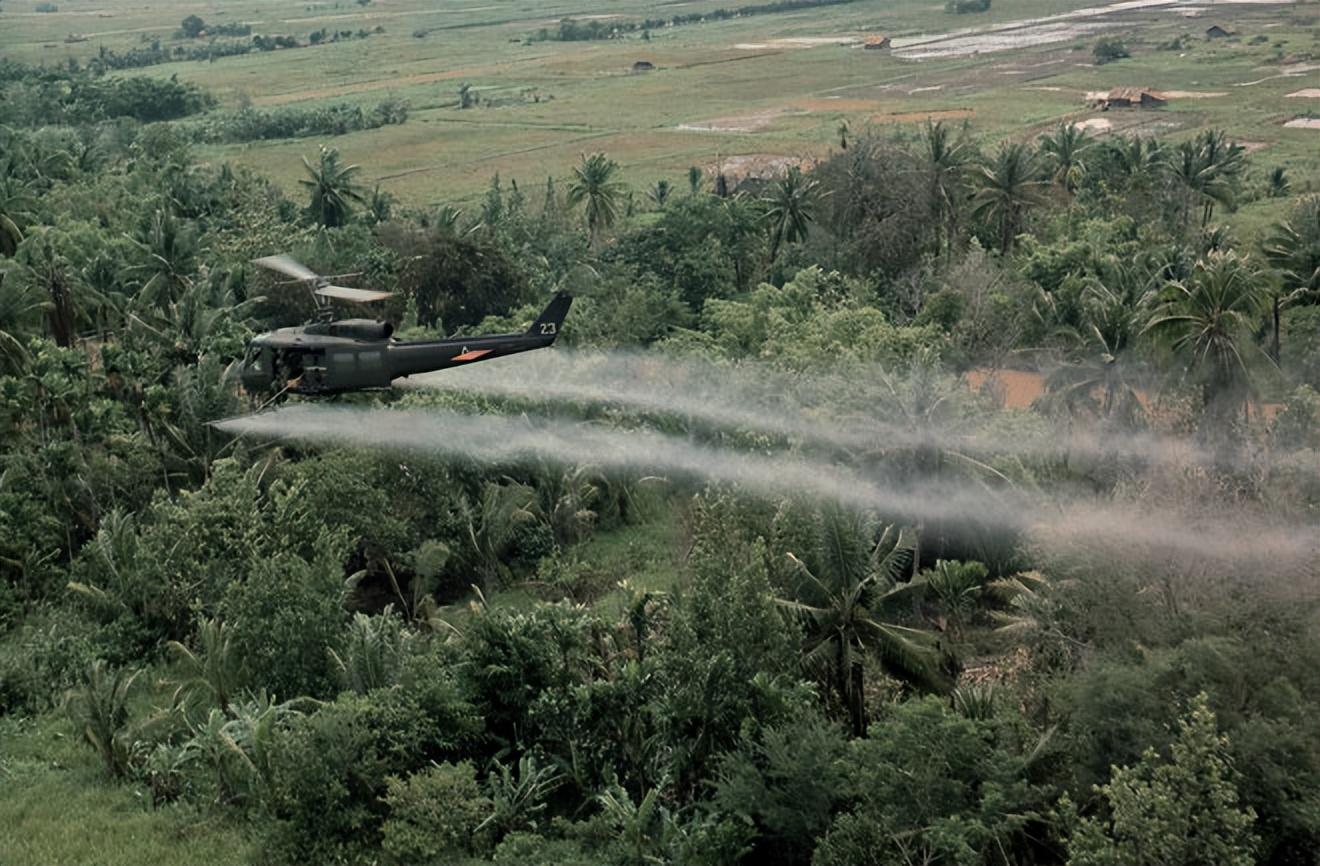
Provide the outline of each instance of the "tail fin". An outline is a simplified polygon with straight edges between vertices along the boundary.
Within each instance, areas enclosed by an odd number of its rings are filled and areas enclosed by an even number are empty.
[[[526,335],[532,337],[548,337],[551,344],[557,336],[573,300],[572,296],[564,293],[558,293],[551,301],[529,328]]]

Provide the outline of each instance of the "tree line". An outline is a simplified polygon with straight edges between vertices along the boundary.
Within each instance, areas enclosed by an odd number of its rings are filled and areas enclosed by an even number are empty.
[[[719,7],[706,12],[680,13],[664,18],[649,18],[638,20],[598,19],[580,20],[569,17],[561,19],[556,30],[541,28],[531,37],[531,41],[590,41],[619,38],[627,33],[640,32],[649,39],[649,32],[665,28],[758,15],[770,14],[850,3],[856,0],[775,0],[773,2],[735,7]]]

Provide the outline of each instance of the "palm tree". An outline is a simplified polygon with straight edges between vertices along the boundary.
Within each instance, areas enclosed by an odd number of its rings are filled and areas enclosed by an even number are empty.
[[[310,216],[323,226],[336,227],[345,224],[350,216],[353,202],[363,203],[364,195],[360,186],[355,182],[354,177],[361,169],[358,165],[341,166],[337,149],[321,146],[319,153],[319,161],[315,166],[304,157],[303,162],[308,177],[299,182],[310,191],[311,199],[307,210]]]
[[[43,306],[46,311],[52,338],[61,347],[70,347],[75,337],[80,314],[75,298],[76,274],[57,243],[55,229],[42,227],[30,233],[18,251],[17,257],[20,267],[14,276],[30,289],[38,289],[46,294],[48,300]]]
[[[1150,305],[1157,293],[1156,281],[1162,269],[1149,262],[1131,263],[1112,259],[1101,266],[1101,274],[1090,279],[1083,291],[1081,301],[1082,322],[1079,329],[1065,328],[1062,333],[1069,346],[1070,362],[1061,367],[1046,380],[1047,391],[1069,409],[1085,407],[1100,417],[1135,424],[1140,420],[1143,410],[1134,377],[1134,362],[1130,356],[1149,318]]]
[[[97,751],[110,775],[120,777],[127,772],[130,744],[128,737],[128,700],[134,683],[141,671],[111,670],[104,660],[97,659],[80,673],[77,687],[68,693],[65,700],[65,709],[88,743]]]
[[[32,284],[0,270],[0,374],[13,373],[22,368],[28,358],[24,337],[33,321],[43,308],[44,304],[41,295]]]
[[[1084,128],[1074,123],[1061,122],[1052,133],[1041,136],[1039,150],[1045,156],[1052,180],[1069,193],[1075,190],[1078,176],[1086,171],[1084,158],[1093,143],[1088,137]]]
[[[391,687],[397,682],[409,639],[401,618],[394,615],[392,604],[386,606],[380,614],[369,616],[361,612],[355,614],[345,636],[342,654],[334,649],[328,650],[343,688],[363,695],[374,689]]]
[[[489,589],[492,580],[509,574],[506,553],[520,524],[537,519],[534,512],[535,494],[528,486],[515,483],[503,485],[486,481],[479,498],[475,503],[464,500],[461,506],[461,514],[464,521],[463,549],[459,552],[469,566],[480,575],[483,589]]]
[[[567,201],[571,208],[585,201],[585,215],[590,236],[594,241],[599,231],[612,225],[618,217],[620,199],[623,192],[623,185],[614,178],[620,166],[601,152],[589,155],[583,154],[580,165],[574,168],[573,177],[568,190]]]
[[[179,221],[168,208],[157,208],[149,221],[132,240],[142,254],[142,262],[131,269],[145,278],[136,299],[143,306],[163,308],[173,303],[192,289],[192,276],[198,269],[197,259],[201,252],[195,229],[188,223]]]
[[[695,195],[701,190],[703,179],[703,173],[701,168],[697,166],[690,166],[688,172],[688,177],[690,194]]]
[[[1207,130],[1192,140],[1183,142],[1165,156],[1166,170],[1183,192],[1182,220],[1185,231],[1190,227],[1191,207],[1198,204],[1201,208],[1200,227],[1205,228],[1212,218],[1215,204],[1232,204],[1236,189],[1236,182],[1245,167],[1245,151],[1242,146],[1228,141],[1223,131]]]
[[[672,186],[668,180],[660,179],[648,190],[648,195],[658,209],[663,209],[669,198],[673,190]]]
[[[968,169],[973,157],[972,147],[964,135],[954,139],[943,122],[933,123],[927,120],[923,136],[923,157],[929,185],[931,205],[938,224],[944,227],[946,260],[950,257],[957,240],[959,215],[965,198]]]
[[[1320,195],[1312,195],[1299,202],[1288,218],[1275,225],[1262,245],[1267,259],[1276,270],[1281,281],[1281,291],[1275,293],[1272,302],[1272,354],[1277,363],[1280,353],[1280,314],[1282,306],[1305,295],[1320,293]]]
[[[35,203],[26,185],[16,178],[10,177],[0,173],[0,256],[12,257],[24,237],[22,226],[35,218],[31,210]]]
[[[1115,165],[1122,174],[1130,178],[1143,176],[1151,174],[1165,163],[1166,155],[1165,147],[1156,139],[1134,137],[1119,139],[1106,145],[1113,155]]]
[[[200,699],[204,706],[213,706],[226,714],[239,690],[240,678],[240,656],[232,641],[232,634],[219,619],[202,618],[197,629],[198,648],[195,650],[177,641],[169,641],[167,646],[178,658],[181,675],[177,681],[172,701],[176,706],[193,703]]]
[[[782,245],[803,240],[807,237],[810,223],[814,221],[814,210],[819,197],[820,181],[805,176],[797,166],[791,166],[762,199],[766,209],[764,217],[769,227],[771,240],[770,257],[773,261]]]
[[[1250,387],[1250,372],[1247,357],[1254,347],[1253,336],[1268,302],[1268,289],[1248,260],[1232,252],[1217,252],[1198,262],[1188,280],[1169,282],[1163,290],[1160,303],[1144,331],[1185,359],[1189,371],[1199,378],[1205,407],[1220,404],[1227,410],[1235,410],[1244,403]]]
[[[1273,198],[1281,198],[1287,195],[1291,188],[1291,183],[1285,168],[1281,166],[1277,166],[1271,170],[1267,178],[1267,194]]]
[[[866,726],[864,699],[864,662],[867,654],[874,651],[889,672],[906,680],[932,684],[938,681],[936,653],[930,633],[888,621],[883,608],[906,596],[915,583],[898,583],[908,567],[915,544],[911,532],[886,526],[873,546],[868,545],[876,529],[869,518],[851,514],[838,506],[823,510],[808,549],[803,552],[811,566],[791,552],[786,553],[792,569],[801,582],[795,599],[778,599],[778,603],[802,617],[807,627],[803,661],[811,668],[828,672],[826,678],[848,710],[854,736],[863,736]]]
[[[979,562],[952,561],[939,559],[934,567],[922,573],[922,578],[928,590],[939,602],[947,617],[948,628],[955,637],[960,636],[964,625],[976,611],[989,573],[986,566]]]
[[[973,199],[973,217],[992,220],[998,227],[1001,251],[1009,252],[1013,247],[1028,208],[1040,202],[1045,184],[1034,155],[1024,143],[1004,142],[990,161],[980,166],[979,187]]]

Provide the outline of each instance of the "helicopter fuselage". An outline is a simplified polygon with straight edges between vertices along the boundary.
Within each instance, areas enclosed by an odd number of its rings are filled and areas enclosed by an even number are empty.
[[[546,347],[554,343],[572,300],[569,295],[557,295],[525,333],[452,338],[432,341],[399,341],[392,338],[393,327],[387,322],[364,319],[348,319],[275,330],[255,337],[249,343],[240,374],[244,389],[254,394],[287,392],[308,395],[328,395],[355,391],[388,389],[396,379]]]

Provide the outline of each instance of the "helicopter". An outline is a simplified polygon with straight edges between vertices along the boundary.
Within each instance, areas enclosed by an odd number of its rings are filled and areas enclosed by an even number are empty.
[[[557,292],[526,332],[422,341],[393,340],[394,326],[388,322],[363,318],[334,319],[329,299],[368,303],[390,298],[393,293],[337,285],[285,254],[254,259],[252,263],[309,286],[316,305],[316,319],[302,326],[281,328],[250,339],[238,374],[245,390],[254,395],[289,393],[314,396],[391,388],[395,379],[551,346],[555,341],[572,303],[572,295]]]

